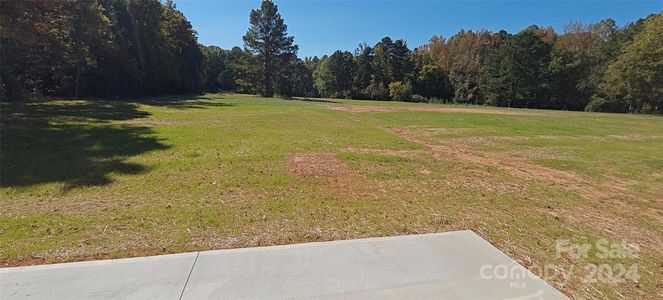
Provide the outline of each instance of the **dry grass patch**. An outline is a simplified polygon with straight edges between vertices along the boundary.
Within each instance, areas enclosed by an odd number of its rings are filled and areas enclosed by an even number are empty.
[[[353,175],[351,169],[341,160],[337,158],[331,153],[318,153],[314,154],[303,154],[293,155],[287,158],[287,167],[290,172],[301,178],[315,178],[319,179],[324,178],[341,178]]]
[[[321,106],[334,110],[351,112],[355,113],[372,112],[385,112],[408,111],[427,112],[450,113],[490,114],[503,115],[538,115],[537,113],[520,110],[494,109],[490,109],[471,107],[473,108],[451,107],[417,106],[382,106],[360,105],[343,105],[336,104],[332,105],[326,104]]]
[[[400,128],[392,131],[396,134],[410,141],[426,147],[432,156],[461,161],[476,165],[482,165],[500,170],[518,179],[556,187],[575,194],[591,202],[582,204],[578,203],[574,207],[565,209],[562,213],[569,222],[578,224],[586,228],[600,231],[614,238],[631,240],[651,249],[659,249],[663,247],[663,237],[660,233],[635,224],[624,216],[631,215],[642,215],[642,208],[636,206],[624,204],[624,199],[638,201],[637,196],[633,194],[630,188],[635,182],[608,176],[599,181],[570,171],[564,171],[542,166],[500,152],[486,152],[465,148],[461,143],[446,142],[438,144],[427,143],[413,130]],[[660,215],[655,213],[647,213],[657,221],[661,221]]]

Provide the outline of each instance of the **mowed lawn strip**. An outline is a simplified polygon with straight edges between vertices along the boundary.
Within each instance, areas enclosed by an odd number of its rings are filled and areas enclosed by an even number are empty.
[[[2,106],[0,190],[0,262],[9,266],[202,250],[471,229],[572,297],[650,297],[661,293],[663,245],[663,117],[385,102],[314,99],[280,100],[243,95],[225,94],[121,101],[92,100],[39,102]],[[638,244],[641,250],[637,259],[613,259],[556,257],[555,242],[561,238],[577,243],[593,243],[601,239]],[[638,264],[639,285],[631,281],[583,283],[591,271],[586,264]],[[569,277],[544,273],[544,265],[554,265],[565,271],[573,270]]]

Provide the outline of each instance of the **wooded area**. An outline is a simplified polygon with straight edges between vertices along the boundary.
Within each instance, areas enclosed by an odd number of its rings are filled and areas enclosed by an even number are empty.
[[[544,28],[532,25],[517,33],[462,30],[451,37],[433,36],[427,44],[411,49],[404,40],[385,37],[372,46],[363,42],[353,53],[339,50],[328,56],[297,59],[297,47],[274,3],[267,1],[250,13],[251,26],[244,37],[245,47],[228,49],[199,45],[193,27],[171,1],[161,3],[156,0],[99,0],[95,1],[14,1],[2,3],[1,34],[2,74],[1,94],[3,100],[19,100],[50,96],[75,97],[126,97],[225,91],[260,94],[269,97],[273,95],[411,101],[419,102],[479,104],[496,106],[620,112],[662,113],[663,109],[663,17],[660,12],[619,28],[611,18],[594,24],[569,23],[560,35],[552,27]]]

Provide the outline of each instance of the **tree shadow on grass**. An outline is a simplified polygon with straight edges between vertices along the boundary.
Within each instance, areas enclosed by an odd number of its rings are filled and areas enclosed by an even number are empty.
[[[44,183],[63,182],[63,191],[80,186],[92,186],[105,185],[111,182],[110,173],[137,174],[147,171],[147,166],[125,161],[130,157],[155,150],[168,149],[155,135],[151,128],[126,125],[111,124],[110,121],[127,120],[148,117],[148,112],[139,111],[135,104],[117,101],[54,101],[35,103],[3,105],[0,121],[0,187],[25,187]]]

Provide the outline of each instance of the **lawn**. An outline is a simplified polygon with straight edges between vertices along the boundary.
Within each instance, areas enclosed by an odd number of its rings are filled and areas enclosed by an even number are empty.
[[[663,117],[369,101],[264,99],[243,95],[225,94],[116,101],[88,100],[58,100],[2,106],[0,178],[0,266],[11,266],[192,251],[471,229],[570,296],[580,298],[655,298],[663,293]],[[582,244],[604,240],[636,244],[641,249],[637,258],[619,258],[556,256],[556,240]],[[587,264],[637,265],[640,281],[599,280],[591,285],[584,281],[593,275]],[[572,273],[569,277],[548,275],[541,267],[549,265]]]

